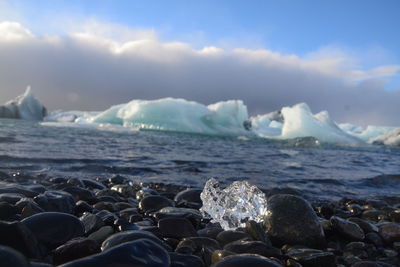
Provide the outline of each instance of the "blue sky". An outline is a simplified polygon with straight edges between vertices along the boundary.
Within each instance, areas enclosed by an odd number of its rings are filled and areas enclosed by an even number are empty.
[[[258,93],[262,93],[261,86],[281,88],[296,85],[299,72],[306,70],[304,83],[295,88],[286,88],[288,95],[295,91],[299,94],[292,99],[271,101],[280,105],[292,104],[296,101],[306,101],[319,110],[326,104],[322,98],[312,99],[306,95],[314,95],[318,93],[317,84],[322,91],[320,95],[328,96],[336,85],[338,93],[346,100],[345,91],[352,90],[380,91],[400,91],[400,18],[400,0],[338,0],[334,1],[320,0],[279,0],[183,1],[136,1],[86,0],[44,1],[0,0],[0,22],[15,22],[19,24],[4,24],[0,31],[21,34],[28,32],[35,38],[36,42],[26,36],[24,50],[30,59],[39,57],[33,47],[40,42],[43,49],[52,50],[55,46],[49,44],[49,36],[59,38],[64,45],[70,44],[72,40],[80,43],[64,53],[72,67],[79,64],[71,60],[79,53],[88,57],[86,62],[98,60],[105,64],[115,64],[116,56],[120,62],[110,71],[115,71],[115,80],[126,80],[126,88],[134,83],[125,72],[125,66],[136,69],[131,56],[139,51],[132,47],[130,41],[154,39],[152,43],[139,47],[149,59],[144,63],[151,64],[150,71],[159,71],[163,65],[149,60],[155,55],[176,60],[184,58],[185,64],[193,68],[193,73],[185,73],[187,77],[194,77],[197,72],[209,76],[205,79],[216,80],[221,83],[211,90],[221,89],[221,95],[208,98],[197,93],[182,91],[191,82],[160,78],[160,84],[152,84],[143,80],[143,86],[173,85],[182,89],[160,91],[155,90],[150,94],[140,94],[140,89],[127,94],[128,89],[121,89],[120,95],[126,97],[154,98],[169,95],[177,97],[181,96],[198,101],[215,101],[221,98],[243,98],[244,92],[239,93],[240,88],[229,90],[231,73],[224,81],[220,65],[234,63],[238,73],[243,76],[240,82],[248,81],[248,70],[261,64],[271,76],[276,70],[286,79],[294,82],[286,84],[263,79],[261,74],[251,81],[260,88]],[[0,85],[15,88],[29,82],[34,88],[40,86],[48,88],[66,84],[59,81],[70,81],[73,74],[64,69],[54,75],[61,79],[52,83],[37,79],[38,75],[10,73],[20,78],[20,82],[10,82],[8,78],[0,79]],[[85,99],[85,92],[89,95],[90,88],[70,83],[62,91],[74,90],[72,99]],[[198,56],[204,47],[216,47],[213,59],[203,54]],[[168,77],[178,77],[183,74],[182,67],[174,69],[171,65],[174,72]],[[90,38],[90,46],[96,51],[103,50],[94,56],[85,50]],[[212,73],[205,73],[203,63],[217,69]],[[89,103],[82,100],[81,104],[71,102],[71,107],[81,108]],[[111,102],[106,102],[92,108],[98,108],[121,101],[122,97]],[[0,93],[0,101],[11,96],[11,91]],[[357,110],[361,113],[371,102],[366,100]],[[113,59],[103,57],[106,50],[115,54]],[[14,45],[15,60],[22,50]],[[53,72],[52,66],[41,63],[43,68]],[[49,94],[39,89],[39,93],[45,97]],[[160,72],[156,77],[164,77],[166,72]],[[22,68],[15,63],[15,72]],[[251,61],[251,68],[243,62]],[[378,116],[378,110],[371,117]],[[383,107],[386,101],[380,100]],[[98,86],[94,83],[86,86]],[[14,62],[10,55],[9,62]]]

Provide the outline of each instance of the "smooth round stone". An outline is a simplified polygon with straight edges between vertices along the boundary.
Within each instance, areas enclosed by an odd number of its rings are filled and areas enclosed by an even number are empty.
[[[0,220],[6,220],[12,216],[17,214],[17,210],[15,206],[9,203],[5,202],[0,202]]]
[[[62,245],[56,248],[53,252],[53,258],[54,264],[58,265],[74,260],[95,254],[100,252],[100,248],[99,244],[95,241],[90,239],[84,238],[76,238],[78,239],[73,239]]]
[[[16,185],[12,184],[14,185],[10,185],[3,187],[0,188],[0,194],[5,193],[15,193],[24,195],[25,197],[32,198],[38,195],[39,193],[36,192],[28,189],[22,186]]]
[[[182,254],[174,252],[170,252],[169,254],[171,261],[171,267],[188,267],[186,266],[195,267],[203,267],[205,266],[203,262],[200,257],[193,255]]]
[[[159,219],[158,226],[159,228],[162,236],[167,237],[172,237],[180,239],[181,238],[193,236],[197,236],[197,233],[192,223],[188,220],[184,218],[165,218],[160,220]]]
[[[85,231],[84,227],[82,223],[79,219],[74,216],[65,213],[53,212],[46,212],[38,214],[28,217],[21,221],[36,237],[39,242],[52,249],[60,245],[73,238],[83,236]]]
[[[139,227],[136,225],[127,221],[128,220],[122,219],[118,219],[114,221],[114,225],[120,232],[132,230],[139,230]]]
[[[88,179],[81,179],[81,180],[87,188],[92,189],[97,189],[102,190],[107,188],[106,186],[94,180]]]
[[[284,244],[299,245],[303,245],[311,247],[321,247],[325,246],[325,238],[323,230],[319,222],[318,218],[310,204],[304,199],[298,196],[283,194],[278,194],[268,198],[268,211],[264,220],[264,224],[268,234],[273,244],[280,246]]]
[[[75,210],[76,214],[81,214],[85,212],[90,212],[90,214],[93,210],[93,207],[86,202],[84,201],[79,200],[81,201],[76,202]]]
[[[333,227],[333,229],[346,238],[351,239],[349,240],[359,241],[363,240],[365,237],[364,231],[362,229],[358,224],[352,222],[336,216],[332,216],[330,220],[331,223]]]
[[[202,204],[202,202],[200,196],[200,195],[202,191],[201,189],[187,189],[185,190],[180,192],[174,197],[174,201],[177,203],[184,202],[192,202],[200,204]]]
[[[383,240],[381,236],[378,233],[372,232],[365,234],[365,241],[369,243],[371,243],[378,247],[382,247],[383,245]]]
[[[24,267],[29,267],[31,266],[27,259],[19,252],[11,248],[3,246],[0,246],[0,262],[1,266]]]
[[[86,235],[94,232],[104,226],[104,223],[100,217],[94,214],[90,213],[85,213],[78,219],[80,219],[84,226],[85,232]]]
[[[79,259],[60,266],[64,267],[101,266],[137,266],[160,267],[170,267],[170,258],[168,252],[162,247],[156,243],[148,239],[139,239],[134,241],[124,243],[98,254],[81,259]]]
[[[114,231],[113,227],[109,226],[103,226],[98,230],[92,233],[88,236],[88,239],[91,239],[97,241],[98,243],[102,243],[105,240],[111,235],[115,232]]]
[[[93,208],[99,210],[106,210],[111,212],[115,212],[116,210],[114,203],[110,202],[106,202],[100,201],[102,202],[99,202],[93,205]]]
[[[32,201],[28,202],[27,203],[23,209],[22,208],[21,214],[21,218],[26,218],[39,213],[45,212],[43,209],[34,202]]]
[[[148,188],[142,188],[142,189],[136,192],[136,199],[139,201],[143,199],[144,197],[152,195],[159,195],[159,193],[155,190]]]
[[[149,239],[163,247],[168,251],[172,251],[171,247],[164,242],[152,233],[145,231],[137,230],[133,230],[131,231],[127,231],[114,234],[110,236],[103,242],[101,246],[101,250],[104,251],[109,249],[122,243],[128,242],[140,239]]]
[[[117,192],[124,196],[129,197],[136,197],[136,189],[133,187],[129,185],[125,184],[119,184],[112,186],[111,189],[112,190]]]
[[[385,267],[388,265],[383,265],[378,262],[372,261],[359,261],[351,265],[351,267]]]
[[[379,227],[379,233],[382,238],[388,243],[390,243],[400,241],[400,224],[394,223],[386,223],[388,224],[384,224]]]
[[[250,235],[244,232],[231,230],[221,231],[216,237],[216,240],[223,246],[234,241],[246,238],[246,239],[250,239]]]
[[[0,194],[0,202],[3,201],[12,204],[14,204],[21,200],[21,199],[25,197],[24,195],[15,193],[2,193],[4,194]]]
[[[77,186],[70,186],[62,190],[70,194],[74,197],[75,201],[79,201],[80,200],[86,201],[89,203],[93,204],[96,202],[96,198],[95,194],[91,191],[87,189],[82,188]]]
[[[130,216],[135,215],[139,215],[141,217],[139,213],[138,214],[138,209],[134,208],[130,207],[132,208],[127,208],[119,211],[119,216],[124,219],[129,220]]]
[[[289,251],[286,255],[299,262],[303,265],[301,266],[320,267],[318,266],[334,267],[336,266],[335,261],[335,257],[333,253],[329,252],[321,251],[322,250],[309,249],[305,248],[307,249],[294,249]]]
[[[19,222],[9,222],[11,223],[0,221],[0,244],[5,246],[10,247],[22,253],[27,257],[34,258],[40,258],[42,253],[39,248],[38,243],[33,233],[23,224]]]
[[[215,267],[269,267],[281,267],[283,266],[275,261],[274,261],[262,256],[253,254],[239,254],[241,255],[236,255],[228,256],[210,266]]]
[[[214,251],[221,248],[219,244],[216,240],[210,238],[204,237],[187,237],[189,238],[185,238],[178,244],[178,248],[180,246],[189,246],[193,248],[195,250],[201,250],[202,248],[206,248],[210,250],[210,251]]]
[[[354,217],[350,218],[347,220],[349,221],[357,224],[363,229],[364,233],[374,232],[378,232],[379,231],[378,227],[371,223],[367,221],[360,218]]]
[[[216,238],[220,232],[225,231],[220,227],[207,227],[209,228],[204,228],[197,231],[198,236],[201,237],[206,237],[214,239],[216,239]]]
[[[236,253],[230,251],[224,250],[215,250],[212,255],[211,258],[211,263],[215,263],[226,257],[231,255],[235,255]]]
[[[166,207],[170,207],[174,206],[174,202],[171,200],[165,197],[157,195],[151,195],[144,197],[139,203],[139,208],[144,211],[157,211],[161,209]]]
[[[46,192],[35,197],[34,200],[40,207],[47,211],[61,212],[73,214],[75,206],[75,202],[72,196],[68,193],[61,191],[46,191]]]
[[[118,217],[113,213],[107,210],[102,210],[96,213],[96,215],[100,217],[106,225],[113,225],[114,221],[118,219]]]
[[[238,240],[233,242],[232,242],[224,246],[224,250],[225,250],[240,254],[241,253],[248,253],[261,255],[267,257],[274,257],[279,256],[282,254],[280,250],[276,248],[269,246],[263,242],[259,241],[252,241]]]
[[[123,184],[127,182],[128,180],[128,179],[120,175],[114,175],[114,176],[108,179],[109,182],[113,184]]]

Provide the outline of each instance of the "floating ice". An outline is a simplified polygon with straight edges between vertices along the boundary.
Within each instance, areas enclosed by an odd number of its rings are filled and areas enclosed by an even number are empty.
[[[213,177],[207,181],[203,190],[200,196],[203,203],[203,205],[200,210],[205,216],[209,216],[212,218],[212,222],[219,223],[223,229],[227,230],[245,226],[246,221],[253,220],[257,222],[261,222],[267,210],[267,203],[265,195],[262,191],[255,186],[250,184],[246,181],[236,181],[226,188],[222,190],[218,182]]]
[[[47,113],[46,109],[43,105],[38,99],[34,97],[29,86],[28,86],[24,94],[19,96],[14,99],[9,101],[5,104],[0,106],[0,118],[22,119],[27,120],[42,120]]]

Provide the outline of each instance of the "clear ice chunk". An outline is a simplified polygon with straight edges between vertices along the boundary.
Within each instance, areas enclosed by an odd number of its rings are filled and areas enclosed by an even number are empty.
[[[216,223],[218,222],[224,230],[234,229],[245,226],[246,221],[253,220],[260,223],[267,211],[267,201],[264,193],[254,185],[252,185],[246,181],[234,181],[231,185],[224,189],[221,189],[217,179],[211,178],[206,183],[200,196],[203,203],[203,206],[199,209],[204,215],[212,218],[211,222]]]

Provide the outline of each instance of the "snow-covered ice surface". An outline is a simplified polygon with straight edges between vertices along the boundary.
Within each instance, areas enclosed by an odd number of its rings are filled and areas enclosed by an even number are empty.
[[[205,216],[209,216],[212,218],[212,222],[220,224],[223,229],[227,230],[245,226],[246,221],[253,220],[257,222],[261,222],[267,210],[267,201],[264,193],[255,186],[246,181],[235,181],[225,189],[221,189],[217,179],[212,178],[207,181],[201,194],[201,198],[203,205],[200,210]]]

